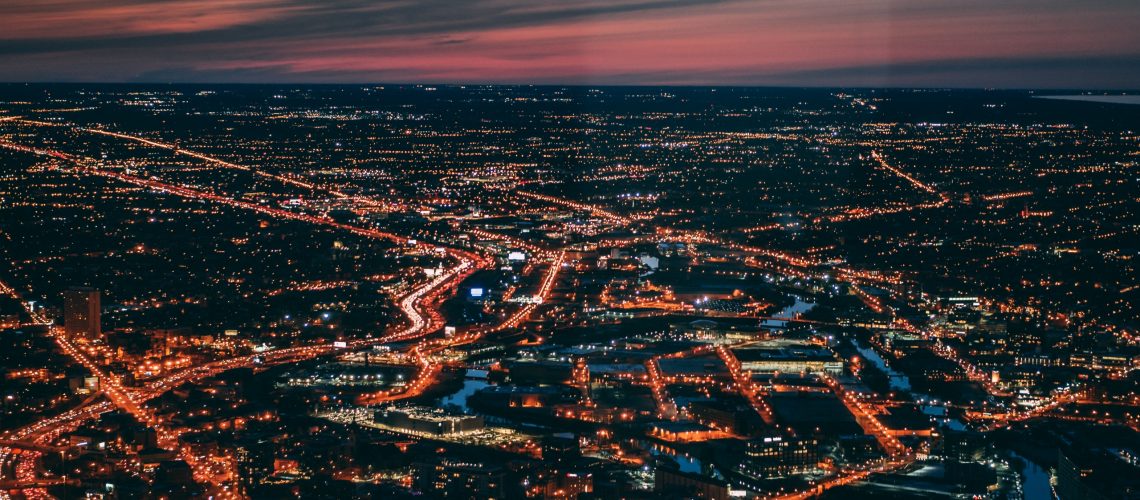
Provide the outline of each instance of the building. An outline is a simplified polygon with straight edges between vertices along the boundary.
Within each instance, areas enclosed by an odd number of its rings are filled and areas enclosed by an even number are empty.
[[[744,402],[730,401],[718,399],[692,401],[687,408],[692,419],[701,424],[720,430],[739,435],[748,435],[765,427],[763,421],[755,411]]]
[[[1085,478],[1093,474],[1093,470],[1087,467],[1083,468],[1077,465],[1062,452],[1059,455],[1056,477],[1058,495],[1067,500],[1099,500],[1108,498],[1087,484]]]
[[[987,446],[985,436],[981,433],[973,431],[964,431],[946,430],[942,441],[943,447],[943,457],[960,462],[978,462],[982,460]]]
[[[417,489],[432,498],[478,498],[491,500],[505,497],[504,473],[501,467],[478,463],[467,463],[444,459],[434,463],[418,463],[414,465],[413,481]]]
[[[269,439],[259,436],[248,436],[235,443],[234,453],[237,475],[241,485],[247,488],[259,484],[266,478],[274,473],[274,457],[275,443]]]
[[[479,390],[468,399],[468,404],[477,406],[484,409],[499,410],[511,408],[545,408],[578,399],[576,392],[562,387],[552,386],[515,386],[490,386]]]
[[[649,435],[655,438],[672,442],[695,442],[728,437],[728,434],[698,423],[689,421],[664,421],[652,423],[649,427]]]
[[[741,364],[741,369],[755,373],[829,373],[835,375],[842,374],[845,364],[829,349],[825,347],[785,341],[767,341],[755,347],[735,349],[734,353]]]
[[[101,317],[100,290],[89,288],[73,288],[64,292],[64,327],[66,335],[70,338],[84,338],[89,340],[98,338],[101,333]]]
[[[556,361],[540,360],[538,361],[512,361],[504,363],[510,374],[511,380],[517,384],[560,384],[572,380],[574,365],[566,362]]]
[[[578,498],[579,496],[589,494],[594,492],[594,477],[592,472],[584,471],[566,471],[553,474],[543,487],[545,498]]]
[[[777,435],[771,435],[765,437],[748,441],[746,451],[745,459],[740,466],[740,473],[758,479],[768,479],[812,472],[817,469],[821,459],[819,442],[812,438],[800,438]]]
[[[1137,473],[1137,467],[1122,459],[1117,452],[1099,448],[1090,449],[1077,446],[1059,450],[1056,474],[1056,491],[1060,499],[1070,500],[1140,499],[1140,477]]]
[[[484,420],[482,416],[474,415],[461,415],[451,414],[436,408],[404,407],[406,408],[390,408],[377,411],[375,415],[375,422],[396,429],[415,434],[422,434],[439,436],[472,432],[482,430],[484,426]]]
[[[666,467],[656,467],[654,481],[654,493],[673,498],[701,498],[717,500],[726,500],[730,497],[728,485],[725,481],[708,476],[686,472]]]
[[[1140,354],[1113,349],[1111,350],[1083,351],[1075,352],[1070,355],[1070,366],[1093,370],[1116,371],[1127,371],[1140,367]]]

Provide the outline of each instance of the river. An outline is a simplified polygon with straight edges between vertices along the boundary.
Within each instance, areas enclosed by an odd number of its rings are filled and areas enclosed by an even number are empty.
[[[815,307],[816,303],[804,300],[798,296],[793,296],[795,300],[793,304],[772,315],[776,317],[793,318],[800,314],[806,313]],[[785,328],[787,325],[787,321],[773,320],[765,320],[760,325],[765,328]]]
[[[468,369],[465,375],[462,387],[453,393],[443,397],[439,400],[439,406],[443,406],[454,405],[458,407],[465,413],[471,413],[467,405],[467,398],[479,390],[493,385],[486,380],[487,374],[487,370]]]

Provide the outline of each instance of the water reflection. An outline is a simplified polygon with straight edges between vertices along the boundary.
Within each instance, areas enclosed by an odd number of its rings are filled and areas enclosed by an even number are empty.
[[[1033,462],[1015,453],[1012,454],[1014,459],[1023,462],[1025,466],[1022,470],[1023,490],[1023,497],[1028,500],[1048,499],[1052,499],[1053,495],[1050,480],[1050,473]]]
[[[650,453],[654,456],[667,457],[676,461],[679,466],[680,471],[690,473],[703,473],[701,460],[673,449],[656,443],[652,443],[649,447]]]
[[[798,296],[793,296],[795,302],[789,306],[772,315],[776,317],[793,318],[800,314],[806,313],[815,307],[816,303],[804,300]],[[773,320],[766,320],[761,323],[761,327],[770,328],[785,328],[787,325],[787,321]]]
[[[882,371],[888,375],[891,389],[901,391],[910,392],[912,388],[909,380],[907,376],[891,368],[874,349],[863,345],[859,342],[855,340],[855,346],[857,350],[863,358],[869,361]]]
[[[452,405],[458,407],[463,413],[472,413],[467,405],[467,398],[479,390],[494,385],[486,380],[488,372],[486,370],[468,369],[465,375],[464,383],[459,390],[440,399],[439,406],[447,406]]]

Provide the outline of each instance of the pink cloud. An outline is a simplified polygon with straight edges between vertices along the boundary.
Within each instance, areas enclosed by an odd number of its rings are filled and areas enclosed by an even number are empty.
[[[284,6],[275,0],[180,0],[116,4],[112,2],[64,0],[7,0],[0,10],[0,39],[23,40],[62,38],[119,37],[125,36],[200,32],[251,24],[281,17],[302,10],[294,6]]]
[[[1003,58],[1123,53],[1134,49],[1135,34],[1123,28],[1128,22],[1108,14],[1091,13],[1075,28],[1068,28],[1074,19],[1060,14],[1037,19],[1032,23],[1012,23],[1011,18],[960,11],[934,17],[905,12],[896,15],[882,3],[835,5],[826,16],[818,9],[806,13],[798,4],[777,2],[769,4],[730,4],[714,8],[696,8],[656,13],[652,16],[636,14],[555,22],[539,25],[450,33],[448,38],[464,42],[441,44],[439,37],[336,37],[317,41],[261,43],[250,47],[253,56],[203,64],[202,69],[272,68],[294,74],[396,72],[414,76],[410,79],[460,81],[524,81],[535,78],[576,80],[594,75],[667,74],[659,83],[684,83],[686,72],[705,78],[709,73],[739,71],[764,74],[859,65],[891,64],[984,57]],[[1116,25],[1122,30],[1106,30],[1094,37],[1077,35],[1063,45],[1055,42],[1069,30]]]
[[[0,38],[24,41],[25,52],[7,56],[9,75],[36,71],[56,75],[95,68],[96,79],[129,79],[136,75],[166,78],[263,79],[281,81],[585,82],[764,84],[791,75],[847,68],[870,68],[968,61],[1022,61],[1122,57],[1140,58],[1140,31],[1133,27],[1137,7],[1106,0],[1088,0],[1078,8],[1063,0],[933,0],[918,2],[899,0],[733,0],[690,4],[680,0],[611,0],[605,1],[465,0],[450,5],[444,0],[406,0],[370,3],[290,0],[146,1],[111,0],[103,4],[71,0],[11,0],[0,5]],[[123,42],[88,48],[83,43],[118,39]],[[129,36],[148,35],[147,45],[132,44]],[[814,83],[844,85],[844,81]]]

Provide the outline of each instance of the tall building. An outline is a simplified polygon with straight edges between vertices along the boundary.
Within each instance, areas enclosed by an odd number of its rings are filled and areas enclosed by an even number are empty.
[[[818,467],[821,457],[819,451],[819,442],[812,438],[798,438],[773,434],[765,437],[748,441],[745,459],[739,469],[742,474],[758,479],[767,479],[814,472]]]
[[[413,465],[413,480],[418,490],[433,498],[482,498],[490,500],[505,497],[504,472],[500,466],[480,463],[467,463],[444,459],[430,463],[417,463]]]
[[[685,472],[666,466],[660,466],[655,469],[654,486],[654,491],[664,497],[683,498],[700,498],[714,500],[728,500],[730,496],[728,484],[724,480],[705,475]]]
[[[64,292],[64,328],[67,336],[71,338],[81,337],[88,339],[98,338],[101,332],[100,321],[101,306],[100,301],[100,291],[92,288],[73,288]]]

